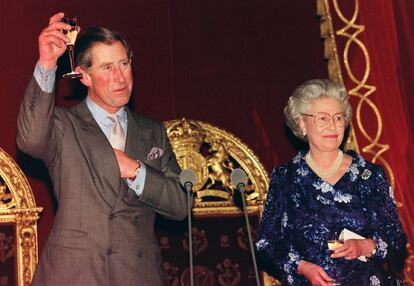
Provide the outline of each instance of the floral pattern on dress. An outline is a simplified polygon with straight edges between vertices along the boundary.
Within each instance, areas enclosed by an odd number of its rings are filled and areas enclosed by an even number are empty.
[[[381,283],[379,279],[377,279],[379,278],[375,276],[371,276],[370,279],[370,284],[368,285],[373,286],[377,286],[381,285]]]
[[[390,186],[382,167],[366,161],[363,157],[352,151],[346,151],[352,158],[352,162],[346,173],[333,185],[322,180],[311,170],[304,159],[306,152],[300,152],[288,163],[273,170],[271,176],[269,189],[259,230],[258,240],[256,244],[258,261],[263,269],[280,280],[285,285],[305,286],[310,284],[305,277],[297,273],[297,265],[302,259],[321,266],[328,274],[332,276],[334,265],[338,280],[344,285],[382,285],[381,262],[391,250],[400,250],[404,248],[406,243],[406,237],[401,226]],[[334,235],[338,235],[344,227],[362,236],[373,239],[377,244],[377,253],[365,263],[358,260],[331,259],[327,247],[326,241]]]

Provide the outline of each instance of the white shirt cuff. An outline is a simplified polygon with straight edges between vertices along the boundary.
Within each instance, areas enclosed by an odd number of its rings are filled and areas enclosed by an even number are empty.
[[[55,68],[51,69],[46,69],[38,62],[37,61],[34,71],[33,75],[40,87],[43,92],[49,93],[53,92],[55,84],[57,65]]]
[[[138,196],[140,196],[142,194],[145,182],[146,174],[146,166],[144,163],[140,162],[140,169],[134,181],[127,179],[127,183],[129,188],[133,190],[136,194]]]

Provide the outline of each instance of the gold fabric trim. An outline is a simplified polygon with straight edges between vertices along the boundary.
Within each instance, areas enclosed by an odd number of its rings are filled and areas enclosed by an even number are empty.
[[[357,37],[365,31],[365,26],[357,24],[357,20],[359,15],[359,0],[354,0],[354,10],[350,19],[346,18],[340,7],[337,0],[331,0],[333,4],[335,14],[344,26],[336,31],[333,27],[332,20],[332,15],[329,0],[317,0],[317,12],[321,19],[321,35],[325,40],[325,55],[328,60],[328,67],[329,77],[333,80],[343,83],[343,77],[340,66],[340,58],[336,44],[335,35],[346,40],[342,56],[344,68],[347,76],[355,85],[348,90],[349,94],[358,100],[355,110],[355,116],[357,124],[354,128],[356,127],[362,135],[369,143],[361,148],[362,152],[372,155],[372,162],[380,161],[385,168],[390,178],[392,188],[394,189],[395,183],[395,179],[393,171],[388,161],[381,155],[390,149],[389,145],[380,142],[381,138],[383,125],[381,114],[375,103],[368,97],[376,91],[376,87],[368,83],[371,67],[369,53],[364,43]],[[362,52],[364,60],[361,64],[364,68],[362,78],[358,78],[353,71],[349,61],[351,48]],[[369,134],[364,125],[362,107],[370,108],[375,115],[377,129],[374,134]],[[354,130],[351,130],[350,138],[348,143],[355,144],[356,148],[352,148],[359,151]]]

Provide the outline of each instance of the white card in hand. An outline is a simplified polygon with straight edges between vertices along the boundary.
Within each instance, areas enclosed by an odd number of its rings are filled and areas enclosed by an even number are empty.
[[[340,232],[339,239],[345,241],[351,239],[364,239],[366,238],[353,232],[345,228]],[[364,262],[367,262],[367,258],[365,256],[361,256],[357,258],[357,259]]]

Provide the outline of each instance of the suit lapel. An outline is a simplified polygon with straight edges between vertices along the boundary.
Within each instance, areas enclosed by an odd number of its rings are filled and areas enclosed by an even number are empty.
[[[125,151],[130,157],[135,158],[141,161],[145,161],[147,156],[148,151],[151,143],[150,139],[152,134],[152,130],[144,127],[133,115],[131,111],[127,108],[126,108],[128,119],[128,130],[127,134]]]
[[[71,110],[76,113],[81,120],[73,124],[80,124],[74,128],[78,133],[77,139],[80,147],[89,165],[97,191],[107,204],[110,206],[114,205],[122,183],[116,158],[111,145],[98,125],[87,107],[85,100]]]

